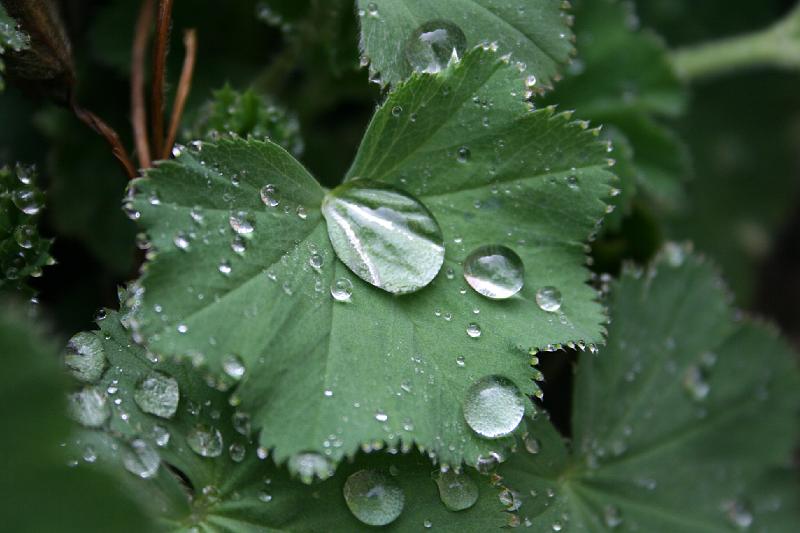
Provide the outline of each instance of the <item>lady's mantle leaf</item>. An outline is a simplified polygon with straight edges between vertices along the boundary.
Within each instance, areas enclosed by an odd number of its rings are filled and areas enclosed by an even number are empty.
[[[79,462],[78,471],[99,468],[115,472],[125,484],[129,494],[149,504],[167,531],[228,531],[232,532],[279,531],[305,532],[324,531],[360,531],[366,527],[349,512],[342,489],[349,475],[362,469],[374,470],[390,478],[404,495],[404,509],[386,531],[422,530],[426,521],[448,532],[471,527],[487,531],[505,525],[505,518],[490,481],[473,471],[465,473],[468,485],[476,491],[468,509],[453,514],[440,499],[429,460],[416,453],[399,456],[380,454],[360,457],[355,463],[343,465],[335,477],[309,487],[291,478],[286,468],[276,468],[252,439],[251,421],[247,414],[230,406],[219,382],[209,381],[188,363],[169,360],[155,363],[145,350],[133,342],[116,312],[108,312],[98,331],[81,334],[83,342],[98,342],[108,370],[93,384],[107,396],[112,413],[105,427],[81,431],[68,446]],[[153,375],[174,381],[180,397],[175,413],[169,416],[159,416],[143,411],[142,391]],[[288,466],[308,482],[316,475],[331,476],[331,464],[320,455],[308,453],[294,458]],[[149,388],[150,393],[158,397],[158,388]],[[210,435],[203,441],[198,435]]]
[[[439,272],[443,263],[445,250],[441,228],[426,207],[413,197],[397,189],[365,180],[360,180],[340,186],[326,196],[321,209],[327,223],[329,237],[338,258],[363,280],[390,293],[408,293],[416,291],[429,284]]]
[[[600,342],[604,313],[587,281],[582,244],[603,214],[612,176],[607,170],[605,147],[587,130],[550,110],[531,112],[524,102],[518,72],[489,51],[478,49],[440,74],[417,76],[398,89],[378,112],[359,151],[351,175],[413,193],[437,219],[445,237],[445,267],[429,286],[412,295],[397,297],[361,281],[336,258],[320,209],[325,193],[307,172],[283,150],[270,143],[236,140],[203,147],[163,164],[135,183],[129,213],[145,227],[154,247],[140,283],[144,295],[131,321],[141,338],[155,353],[204,360],[213,372],[242,377],[235,396],[261,431],[260,442],[281,462],[301,452],[316,451],[336,462],[361,446],[411,447],[414,442],[449,464],[475,461],[482,454],[505,449],[514,438],[480,439],[466,424],[461,407],[472,384],[487,376],[504,376],[526,395],[537,393],[529,363],[531,349],[572,341]],[[490,300],[471,290],[461,276],[461,263],[473,248],[488,244],[510,246],[525,262],[525,286],[514,299]],[[537,288],[556,286],[564,298],[559,312],[549,312],[535,303]]]
[[[795,356],[773,331],[759,325],[735,320],[718,277],[710,267],[694,257],[684,258],[681,249],[674,248],[645,273],[625,273],[612,291],[610,299],[612,322],[608,343],[598,356],[584,356],[579,363],[573,409],[573,450],[571,454],[545,420],[538,421],[529,429],[538,439],[539,455],[518,455],[500,469],[506,484],[517,492],[520,519],[538,526],[534,531],[549,532],[556,522],[574,531],[647,531],[718,532],[748,529],[755,531],[790,531],[800,520],[794,498],[779,472],[790,465],[798,431],[797,414],[800,403],[800,377]]]
[[[516,2],[487,0],[358,0],[358,13],[361,23],[361,47],[364,63],[369,62],[371,77],[385,84],[395,84],[406,78],[414,71],[433,73],[443,70],[452,58],[461,59],[467,50],[481,43],[496,42],[501,53],[511,53],[520,70],[537,78],[540,86],[548,86],[557,76],[558,68],[567,61],[573,49],[572,38],[567,16],[562,10],[564,3],[560,0],[524,0]]]

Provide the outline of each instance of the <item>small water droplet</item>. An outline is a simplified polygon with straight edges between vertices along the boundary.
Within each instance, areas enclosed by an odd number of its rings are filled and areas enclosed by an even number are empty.
[[[98,388],[94,387],[88,386],[75,393],[70,394],[68,398],[68,412],[75,421],[84,426],[92,428],[100,427],[109,419],[111,412],[111,408],[108,402],[105,392]]]
[[[333,475],[334,470],[333,466],[329,460],[320,454],[312,452],[305,452],[293,456],[289,459],[288,464],[290,471],[297,475],[302,483],[308,484],[312,483],[315,479],[322,480],[327,479]]]
[[[217,457],[222,453],[223,445],[223,439],[221,434],[217,428],[206,424],[200,424],[191,429],[187,437],[187,442],[189,446],[194,452],[203,457]]]
[[[403,509],[405,501],[404,493],[394,480],[382,473],[372,470],[361,470],[347,477],[343,490],[345,502],[353,515],[362,522],[368,525],[379,526],[387,525],[399,517]]]
[[[470,254],[464,262],[463,275],[468,284],[478,293],[491,299],[506,299],[516,294],[522,289],[524,282],[524,267],[521,259],[512,249],[499,245],[480,246]]]
[[[324,258],[321,254],[317,253],[312,253],[309,259],[309,263],[311,267],[317,270],[321,269],[324,263]]]
[[[188,235],[184,232],[180,232],[175,235],[173,241],[174,245],[180,250],[184,251],[188,251],[190,244],[190,239]]]
[[[388,419],[388,415],[384,412],[380,410],[377,410],[375,414],[375,419],[380,422],[386,422]]]
[[[235,214],[234,214],[229,217],[229,223],[232,229],[239,235],[247,235],[253,233],[254,229],[255,229],[254,224],[250,216],[245,211],[241,211]]]
[[[246,368],[242,360],[238,355],[230,354],[225,356],[222,362],[223,370],[227,375],[236,380],[240,380],[244,375],[246,371]]]
[[[744,503],[740,501],[730,501],[723,504],[723,509],[730,523],[738,529],[743,530],[749,529],[753,522],[754,518],[752,513]]]
[[[157,451],[145,441],[142,439],[135,439],[128,444],[124,449],[122,455],[123,464],[126,469],[133,474],[144,479],[149,479],[155,476],[159,468],[160,462],[160,457]]]
[[[465,419],[470,428],[479,435],[486,438],[497,438],[505,436],[513,432],[519,425],[525,413],[525,398],[514,383],[510,380],[501,376],[487,376],[477,381],[468,389],[463,406],[463,411]]]
[[[623,523],[622,516],[620,509],[614,505],[607,505],[604,509],[604,521],[606,526],[611,529],[619,527]]]
[[[154,425],[152,429],[152,437],[157,446],[162,447],[166,447],[170,441],[171,435],[169,431],[165,427],[158,425]]]
[[[480,337],[482,333],[480,326],[476,323],[469,323],[466,329],[466,331],[469,337],[476,338]]]
[[[245,446],[240,443],[234,443],[229,446],[228,450],[231,459],[235,462],[242,462],[244,459],[246,454],[246,450]]]
[[[470,160],[471,156],[471,150],[465,146],[461,146],[457,151],[457,161],[461,163],[466,163]]]
[[[439,492],[440,497],[446,508],[452,511],[459,511],[467,509],[473,506],[477,501],[479,494],[479,490],[477,484],[467,475],[449,470],[445,472],[440,471],[435,479]]]
[[[71,375],[82,382],[93,383],[100,379],[106,367],[106,360],[101,339],[94,334],[87,332],[81,332],[72,337],[68,342],[66,352],[64,356],[64,362]]]
[[[164,418],[169,418],[173,416],[177,409],[180,397],[179,386],[175,379],[162,373],[153,371],[149,374],[138,383],[134,392],[134,399],[136,403],[142,411]]]
[[[275,207],[279,205],[280,201],[278,195],[278,191],[276,185],[269,184],[260,189],[260,196],[263,203],[268,207]]]
[[[351,298],[353,286],[351,281],[346,278],[338,278],[331,287],[331,294],[334,299],[339,302],[349,302]]]
[[[414,31],[406,43],[404,51],[405,58],[412,69],[421,72],[434,74],[441,71],[452,61],[458,61],[463,55],[467,46],[466,38],[463,31],[454,23],[443,20],[433,20],[423,24]]]
[[[232,270],[232,267],[229,261],[225,260],[222,260],[219,265],[218,268],[219,272],[226,276],[231,274]]]
[[[251,432],[251,419],[249,414],[244,412],[236,411],[232,416],[232,424],[235,430],[239,433],[245,436],[249,436]]]
[[[540,441],[528,433],[525,433],[523,437],[523,441],[526,451],[531,454],[539,454],[541,447]]]
[[[538,306],[543,310],[547,312],[556,312],[561,308],[562,302],[562,296],[560,291],[556,288],[552,286],[546,286],[537,290],[535,297]]]

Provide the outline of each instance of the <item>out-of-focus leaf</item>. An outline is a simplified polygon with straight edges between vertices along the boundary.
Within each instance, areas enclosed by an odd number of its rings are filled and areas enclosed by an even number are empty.
[[[28,277],[41,275],[42,268],[52,262],[49,252],[51,241],[41,237],[38,226],[41,213],[44,207],[44,196],[36,183],[37,173],[34,167],[17,164],[14,168],[0,167],[0,293],[12,290],[23,290]]]
[[[64,412],[64,382],[56,366],[55,349],[44,339],[44,334],[24,321],[10,308],[3,306],[0,310],[0,352],[3,358],[3,371],[0,375],[0,416],[3,421],[4,430],[0,445],[3,473],[0,477],[0,520],[5,530],[23,533],[39,533],[45,531],[57,531],[67,533],[84,533],[88,531],[107,531],[110,527],[115,531],[136,533],[150,531],[149,522],[127,497],[124,491],[106,474],[79,471],[68,466],[68,456],[60,445],[67,439],[69,428]]]
[[[393,85],[406,78],[415,70],[434,72],[443,69],[455,52],[456,57],[462,57],[467,50],[479,44],[496,42],[501,53],[511,53],[513,59],[526,76],[532,76],[541,87],[548,87],[558,76],[559,70],[573,51],[572,34],[562,0],[527,0],[520,2],[500,2],[493,0],[442,0],[435,2],[423,0],[358,0],[358,13],[361,23],[361,47],[364,64],[369,63],[370,77],[383,83]]]
[[[712,267],[672,245],[646,272],[625,272],[610,293],[611,325],[607,346],[596,356],[587,354],[580,359],[575,382],[572,427],[573,446],[570,452],[546,420],[540,418],[529,426],[529,438],[537,439],[533,454],[517,454],[498,471],[513,493],[520,520],[542,532],[568,528],[572,531],[671,531],[694,532],[750,530],[757,531],[792,531],[800,519],[796,502],[786,481],[798,432],[797,412],[800,407],[800,376],[795,355],[772,329],[746,321],[735,321],[724,287]]]
[[[236,91],[227,85],[213,93],[213,98],[200,108],[191,128],[186,130],[183,136],[186,141],[201,139],[213,141],[234,136],[271,141],[282,146],[295,157],[299,157],[303,150],[303,142],[301,137],[297,118],[265,97],[261,96],[249,89],[243,92]]]

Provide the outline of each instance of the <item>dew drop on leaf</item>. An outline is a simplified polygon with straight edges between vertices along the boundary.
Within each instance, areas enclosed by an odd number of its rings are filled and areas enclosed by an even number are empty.
[[[352,282],[346,278],[340,278],[335,281],[331,287],[331,294],[334,299],[339,302],[346,302],[350,301],[352,294]]]
[[[684,374],[683,383],[684,388],[693,401],[702,401],[707,397],[710,391],[710,387],[707,381],[704,369],[697,365],[691,365]]]
[[[463,411],[465,419],[470,428],[482,437],[491,439],[503,437],[513,432],[519,425],[523,418],[525,410],[525,401],[524,397],[515,384],[507,378],[500,376],[487,376],[477,381],[468,389],[463,406]]]
[[[729,501],[722,505],[729,522],[735,527],[740,530],[744,530],[749,529],[753,522],[754,518],[752,513],[744,503],[740,501]]]
[[[439,492],[440,497],[446,508],[452,511],[459,511],[467,509],[473,506],[476,502],[479,495],[479,491],[477,485],[470,477],[465,474],[449,470],[446,472],[439,472],[435,479]]]
[[[87,332],[82,332],[75,335],[69,340],[64,358],[64,362],[71,375],[82,382],[92,383],[100,379],[106,367],[106,359],[101,340],[94,334]]]
[[[99,388],[88,386],[75,393],[70,394],[68,398],[68,413],[78,423],[86,427],[94,428],[102,426],[108,419],[111,413],[111,409],[105,393]]]
[[[306,452],[297,454],[291,457],[288,462],[288,466],[290,471],[297,475],[301,482],[308,484],[312,483],[315,479],[324,480],[333,475],[334,470],[330,461],[326,458],[319,454],[311,452]]]
[[[244,460],[246,454],[246,450],[245,446],[240,443],[234,443],[230,445],[228,450],[231,460],[238,463]]]
[[[263,203],[268,207],[274,207],[278,206],[280,202],[279,200],[277,186],[270,184],[263,187],[260,191],[260,196]]]
[[[535,297],[537,305],[543,310],[547,312],[556,312],[561,308],[562,302],[562,296],[560,291],[556,288],[552,286],[546,286],[537,290]]]
[[[137,476],[144,479],[149,479],[155,476],[159,468],[160,462],[160,457],[157,451],[143,439],[134,439],[123,449],[122,456],[123,465],[128,471]]]
[[[229,223],[232,229],[239,235],[247,235],[252,233],[255,229],[252,220],[246,212],[241,211],[229,217]]]
[[[475,249],[464,262],[463,274],[466,281],[476,292],[490,299],[506,299],[516,294],[522,289],[524,281],[524,268],[522,260],[514,251],[507,247],[499,245],[487,245]]]
[[[338,187],[326,195],[322,205],[322,213],[326,221],[329,238],[338,257],[351,271],[365,281],[390,293],[401,294],[417,291],[430,283],[441,269],[444,259],[444,241],[441,229],[431,212],[418,200],[409,194],[393,187],[363,179],[356,179]]]
[[[463,55],[466,49],[467,43],[464,32],[454,23],[443,20],[433,20],[423,24],[413,32],[405,45],[404,54],[409,66],[415,71],[434,74],[443,70],[451,60],[458,61]]]
[[[523,441],[526,451],[531,454],[536,454],[540,453],[541,445],[540,441],[528,433],[523,436]]]
[[[159,425],[154,425],[151,432],[153,440],[158,447],[163,447],[167,446],[170,440],[171,436],[170,432],[164,427]]]
[[[603,513],[604,522],[607,527],[611,529],[619,527],[623,523],[622,516],[620,509],[614,505],[607,505],[604,509],[604,515]]]
[[[463,146],[458,149],[457,154],[457,158],[458,162],[463,163],[468,163],[471,157],[471,151],[467,146]]]
[[[384,474],[373,470],[361,470],[348,477],[343,488],[344,499],[349,509],[356,518],[367,525],[380,526],[389,524],[399,517],[404,507],[405,497],[401,488],[390,478]]]
[[[246,368],[241,358],[237,355],[229,354],[222,360],[223,371],[230,377],[236,380],[242,379],[246,371]]]
[[[189,446],[194,452],[203,457],[217,457],[222,453],[223,447],[223,439],[221,434],[217,428],[206,424],[199,424],[192,428],[187,436],[187,442]]]
[[[164,418],[169,418],[173,416],[177,409],[180,396],[179,385],[175,379],[160,372],[151,372],[138,383],[134,392],[134,399],[136,403],[142,411]]]
[[[482,333],[480,326],[476,323],[469,323],[466,329],[466,332],[469,337],[476,338],[480,337]]]

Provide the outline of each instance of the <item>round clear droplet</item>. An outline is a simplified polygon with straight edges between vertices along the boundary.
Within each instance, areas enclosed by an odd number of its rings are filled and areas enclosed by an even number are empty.
[[[388,476],[380,472],[372,470],[361,470],[348,477],[343,489],[344,498],[349,509],[356,518],[367,525],[380,526],[387,525],[399,517],[404,507],[405,497],[401,488]]]
[[[78,423],[86,427],[94,428],[101,427],[108,419],[112,411],[105,392],[98,388],[89,386],[69,395],[68,400],[68,413]]]
[[[405,45],[404,53],[406,61],[413,70],[431,74],[440,72],[452,61],[458,61],[463,55],[467,46],[465,34],[456,24],[445,20],[433,20],[423,24],[413,32]]]
[[[467,509],[473,506],[477,501],[479,494],[479,490],[477,484],[467,475],[463,473],[457,473],[450,470],[446,472],[439,472],[435,480],[438,487],[440,497],[446,508],[452,511],[459,511]]]
[[[463,406],[463,411],[465,419],[470,428],[482,437],[493,439],[502,437],[510,434],[518,427],[523,418],[525,410],[525,398],[514,383],[510,380],[501,376],[487,376],[477,381],[468,389]]]
[[[346,278],[338,278],[331,287],[331,296],[337,301],[342,302],[346,302],[350,301],[352,294],[352,282]]]
[[[561,308],[562,302],[562,296],[560,291],[556,288],[552,286],[546,286],[537,290],[535,297],[538,306],[543,310],[547,312],[556,312]]]
[[[246,372],[246,368],[241,358],[237,355],[229,354],[223,359],[222,364],[224,372],[233,379],[238,380],[242,378]]]
[[[464,262],[464,277],[467,282],[476,292],[490,299],[506,299],[516,294],[522,289],[524,282],[524,268],[522,260],[514,251],[507,247],[499,245],[487,245],[475,249]]]
[[[223,439],[221,434],[217,428],[206,424],[199,424],[192,429],[187,436],[187,442],[189,446],[194,452],[203,457],[217,457],[222,453],[223,447]]]

